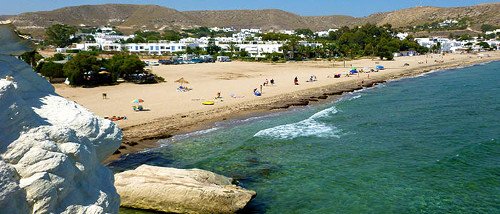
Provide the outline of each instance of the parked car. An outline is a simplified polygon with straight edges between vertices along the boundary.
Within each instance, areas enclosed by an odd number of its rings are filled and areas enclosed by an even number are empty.
[[[222,62],[231,62],[231,58],[230,60],[229,56],[217,56],[217,61]]]
[[[140,73],[136,74],[130,74],[125,77],[126,80],[132,82],[139,84],[155,83],[157,82],[154,75],[149,73]]]

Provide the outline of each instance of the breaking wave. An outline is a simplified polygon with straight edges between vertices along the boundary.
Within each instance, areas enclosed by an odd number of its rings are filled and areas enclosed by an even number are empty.
[[[323,138],[333,137],[340,138],[339,134],[341,130],[334,126],[330,124],[321,121],[321,119],[332,115],[337,113],[338,111],[334,106],[316,113],[307,119],[294,123],[282,125],[262,130],[258,132],[253,136],[258,137],[268,137],[280,139],[292,139],[300,137],[325,137]]]

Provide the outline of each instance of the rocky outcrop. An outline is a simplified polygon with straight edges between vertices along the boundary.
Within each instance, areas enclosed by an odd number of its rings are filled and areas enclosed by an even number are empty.
[[[197,169],[180,169],[142,165],[136,169],[115,174],[115,185],[121,197],[121,206],[128,207],[178,213],[233,213],[243,208],[256,194],[254,191],[247,190],[232,184],[232,179],[208,171]]]
[[[117,126],[110,121],[98,118],[81,106],[65,99],[56,94],[53,87],[43,78],[37,75],[30,66],[14,57],[31,49],[30,45],[17,37],[11,26],[0,24],[0,94],[0,213],[117,213],[119,206],[119,197],[113,185],[114,177],[110,170],[99,163],[111,154],[119,147],[122,135]]]

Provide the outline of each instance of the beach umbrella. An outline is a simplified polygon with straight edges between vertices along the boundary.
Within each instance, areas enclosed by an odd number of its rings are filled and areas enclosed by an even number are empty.
[[[131,102],[134,103],[142,103],[145,101],[142,99],[135,99]]]
[[[182,84],[180,85],[185,84],[189,84],[189,82],[182,77],[182,78],[179,79],[174,82],[176,82]]]

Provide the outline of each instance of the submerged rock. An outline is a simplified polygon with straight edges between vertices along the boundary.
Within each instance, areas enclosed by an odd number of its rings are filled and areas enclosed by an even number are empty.
[[[10,26],[0,25],[0,46],[4,48],[3,43],[9,43],[6,50],[0,51],[0,192],[0,213],[117,213],[119,206],[119,197],[113,185],[114,179],[112,172],[100,163],[118,148],[123,134],[114,123],[97,117],[83,107],[56,94],[53,87],[46,80],[35,73],[30,66],[14,57],[30,48],[21,46],[26,42],[17,41]]]
[[[232,184],[232,179],[208,171],[197,169],[179,169],[164,167],[159,167],[146,165],[142,165],[136,169],[115,174],[115,185],[121,197],[121,206],[134,208],[154,210],[165,212],[182,213],[234,213],[244,207],[256,194],[254,191],[247,190]]]

